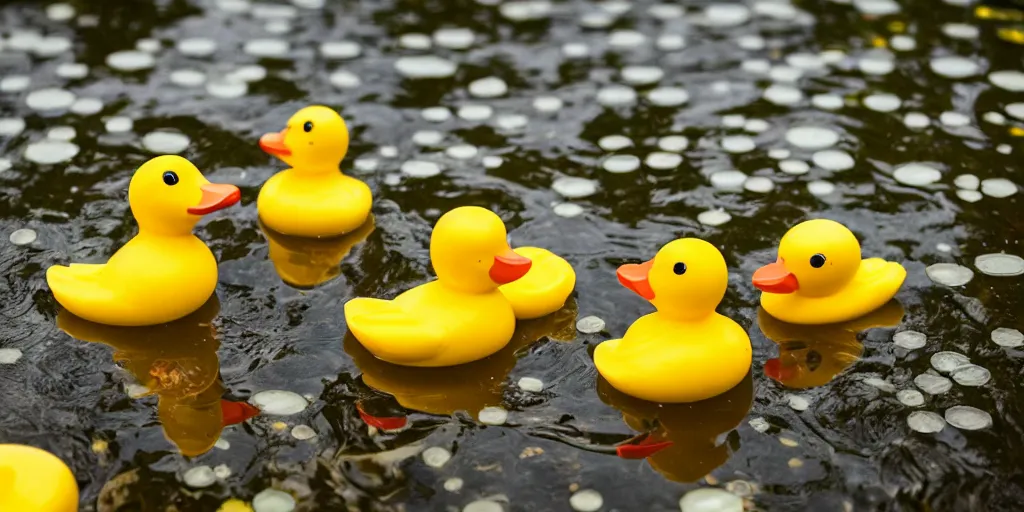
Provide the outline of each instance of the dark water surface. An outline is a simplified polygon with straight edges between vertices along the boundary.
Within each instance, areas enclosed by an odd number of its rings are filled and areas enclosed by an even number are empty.
[[[1023,329],[1021,277],[991,277],[974,268],[974,257],[989,253],[1021,254],[1022,207],[1001,180],[972,185],[962,174],[1020,182],[1021,116],[1024,82],[1021,48],[999,37],[1022,19],[1019,10],[976,18],[976,6],[924,1],[686,3],[462,0],[284,1],[251,5],[245,0],[69,1],[74,12],[42,2],[5,2],[0,9],[0,126],[0,315],[0,347],[24,354],[12,364],[0,364],[0,441],[38,445],[68,461],[80,483],[82,510],[214,510],[231,497],[247,501],[271,487],[293,495],[299,510],[458,510],[484,498],[511,510],[569,510],[574,491],[597,489],[605,510],[679,510],[681,496],[700,487],[727,488],[758,510],[1017,510],[1024,502],[1023,351],[992,343],[995,328]],[[491,358],[462,368],[423,371],[391,367],[376,361],[347,336],[341,305],[354,296],[390,297],[431,277],[427,247],[431,226],[443,210],[463,205],[491,207],[506,221],[514,245],[540,245],[567,257],[579,276],[572,303],[553,317],[522,325],[512,346]],[[183,323],[142,331],[105,330],[62,315],[43,278],[50,264],[103,261],[135,233],[125,194],[132,171],[151,156],[143,137],[167,129],[188,137],[183,153],[213,180],[239,185],[243,204],[207,217],[196,230],[221,261],[218,300]],[[662,244],[681,236],[703,237],[721,249],[731,269],[730,288],[719,310],[748,329],[755,352],[750,379],[720,398],[690,406],[660,407],[626,398],[599,381],[591,356],[595,344],[618,336],[651,306],[616,282],[615,267],[651,257]],[[844,221],[862,240],[864,254],[903,262],[909,275],[888,317],[853,328],[789,331],[786,325],[760,326],[751,272],[775,258],[775,246],[789,226],[813,216]],[[343,240],[312,244],[265,236],[254,203],[261,184],[283,165],[259,151],[255,141],[309,103],[332,105],[348,120],[352,144],[342,168],[371,185],[375,228]],[[981,387],[959,385],[910,407],[897,398],[942,350],[962,353],[992,374]],[[939,414],[959,404],[990,413],[993,425],[974,431],[947,425],[937,433],[914,432],[907,419],[915,409]],[[311,401],[298,415],[250,417],[247,399],[267,389],[295,392]],[[925,267],[953,262],[975,270],[965,286],[945,286],[928,279]],[[672,443],[644,460],[617,456],[615,445],[645,432],[649,442]],[[566,200],[552,186],[564,176],[593,180],[594,194]],[[109,55],[141,44],[156,60],[130,72]],[[712,186],[712,172],[734,169],[757,178],[738,191]],[[445,63],[396,60],[430,54],[459,66],[439,79],[407,77],[409,68],[444,72]],[[221,476],[209,488],[189,489],[183,475],[203,465]],[[187,38],[208,38],[217,46],[211,55],[187,56],[174,44]],[[689,138],[678,167],[656,145],[670,134]],[[911,351],[893,344],[895,331],[926,333],[926,346]],[[476,414],[487,406],[509,411],[504,426],[484,426]],[[440,469],[426,465],[421,453],[438,446],[454,454]],[[601,334],[578,333],[575,322],[590,315],[607,322]],[[718,227],[700,223],[697,215],[717,208],[732,216]],[[103,102],[71,105],[60,92],[31,96],[51,87]],[[441,174],[417,178],[412,161],[437,163]],[[430,49],[410,49],[445,27],[472,31],[439,33]],[[543,381],[541,393],[519,388],[523,376]],[[340,59],[319,51],[325,40],[357,43],[333,47]],[[599,139],[622,134],[632,144],[609,152],[615,141]],[[293,427],[310,426],[317,437],[299,441]],[[66,137],[58,127],[74,128],[73,145],[45,140]],[[27,246],[9,242],[25,236],[24,227],[38,234]],[[915,170],[893,171],[915,161],[939,172]],[[436,106],[450,107],[453,116],[440,120]],[[679,152],[678,138],[661,142]]]

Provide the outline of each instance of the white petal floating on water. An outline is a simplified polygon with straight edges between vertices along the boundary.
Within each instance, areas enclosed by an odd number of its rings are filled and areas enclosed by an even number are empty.
[[[944,77],[957,79],[964,78],[978,74],[980,71],[980,66],[976,61],[966,58],[958,56],[946,56],[934,58],[930,61],[931,70],[935,73]]]
[[[663,34],[657,38],[655,45],[659,50],[666,51],[676,51],[684,48],[686,44],[685,38],[679,34]]]
[[[555,205],[552,210],[554,214],[560,217],[567,218],[575,217],[584,213],[583,207],[574,203],[564,202],[566,203],[560,203]]]
[[[620,106],[631,105],[635,103],[637,99],[637,94],[635,90],[629,87],[618,85],[611,85],[602,88],[598,91],[597,98],[598,103],[605,106]]]
[[[56,56],[66,52],[71,49],[71,43],[70,39],[60,36],[48,36],[40,39],[32,49],[35,55],[43,58]]]
[[[961,286],[966,284],[973,279],[974,273],[969,268],[950,263],[938,263],[926,267],[926,275],[934,282],[948,286]]]
[[[754,430],[760,433],[766,432],[771,426],[768,421],[761,417],[756,417],[749,420],[748,423]]]
[[[750,119],[745,123],[743,127],[745,131],[752,133],[762,133],[766,131],[770,128],[770,124],[766,121],[761,119]]]
[[[213,80],[206,84],[206,89],[207,93],[214,97],[226,99],[234,99],[242,97],[248,92],[248,83],[236,80],[230,80],[225,77],[224,78]]]
[[[179,52],[185,55],[199,57],[203,57],[211,55],[217,50],[217,43],[212,39],[199,37],[197,38],[190,38],[179,40],[176,47]]]
[[[183,478],[184,483],[190,487],[195,488],[203,488],[208,487],[216,483],[217,478],[212,468],[206,465],[202,465],[190,469],[184,473]]]
[[[627,83],[641,86],[654,84],[661,80],[664,76],[664,71],[660,68],[653,66],[627,66],[621,70],[622,79]]]
[[[468,121],[482,121],[490,118],[493,114],[493,108],[487,105],[475,105],[471,104],[460,107],[457,113],[458,117]]]
[[[426,50],[431,48],[432,44],[431,38],[425,34],[419,33],[411,33],[407,34],[403,34],[399,39],[399,45],[407,49],[420,50]]]
[[[787,395],[788,405],[793,409],[797,411],[804,411],[808,408],[810,404],[807,398],[802,396],[793,394]]]
[[[287,416],[299,413],[306,409],[309,403],[305,398],[298,394],[290,391],[282,390],[266,390],[258,393],[252,396],[249,401],[254,405],[260,409],[262,414],[281,416]]]
[[[400,168],[400,171],[407,176],[418,178],[426,178],[439,175],[442,171],[441,167],[436,163],[427,161],[411,160],[403,163]]]
[[[1024,333],[1021,333],[1019,330],[1015,329],[1000,327],[992,331],[991,336],[991,340],[996,344],[1003,347],[1018,347],[1024,345]]]
[[[454,477],[448,479],[444,482],[443,486],[446,491],[453,492],[457,492],[463,488],[465,482],[460,478]]]
[[[232,473],[229,467],[224,464],[216,466],[213,470],[216,477],[221,480],[227,479]]]
[[[963,366],[970,364],[970,361],[968,357],[960,353],[948,351],[942,351],[931,355],[930,362],[933,368],[938,371],[944,373],[950,373]]]
[[[743,186],[745,190],[757,193],[767,193],[774,189],[774,183],[770,178],[762,176],[752,176],[745,181]]]
[[[775,66],[770,69],[769,75],[770,79],[776,82],[780,82],[793,83],[798,81],[802,77],[804,72],[802,70],[786,66]]]
[[[361,79],[356,74],[346,70],[339,70],[334,72],[329,76],[329,80],[332,85],[341,89],[348,89],[358,87],[362,84]]]
[[[61,110],[69,108],[74,102],[76,98],[74,94],[66,90],[57,88],[47,88],[34,91],[28,94],[25,101],[27,106],[33,110],[42,111],[46,111]]]
[[[746,121],[745,116],[741,115],[727,115],[722,117],[722,126],[729,128],[739,128],[743,126]]]
[[[895,58],[893,54],[887,50],[881,49],[872,49],[858,60],[858,67],[862,73],[873,75],[885,75],[891,73],[895,68]]]
[[[991,373],[986,368],[972,364],[968,364],[958,368],[952,372],[951,378],[957,383],[964,386],[975,387],[982,386],[990,381],[991,377]]]
[[[362,52],[362,48],[360,44],[352,41],[330,41],[321,43],[320,50],[321,55],[329,59],[343,59],[341,60],[353,59],[360,56]]]
[[[910,350],[914,350],[919,349],[925,346],[927,342],[927,336],[923,333],[910,330],[895,333],[893,336],[893,343],[898,346]]]
[[[896,181],[902,184],[912,186],[927,186],[933,184],[941,179],[941,172],[933,167],[922,163],[910,163],[901,166],[894,170],[893,177]]]
[[[10,242],[15,245],[27,245],[33,243],[37,238],[37,234],[34,230],[27,228],[21,228],[11,233],[9,237]]]
[[[161,154],[178,154],[184,151],[190,143],[189,137],[179,132],[161,131],[157,131],[149,133],[143,137],[142,142],[143,147],[152,153]]]
[[[1005,107],[1005,111],[1011,116],[1019,120],[1024,120],[1024,103],[1019,102],[1010,104]]]
[[[56,3],[48,6],[46,10],[46,17],[52,21],[67,21],[75,17],[76,11],[74,7],[65,3]]]
[[[24,355],[20,349],[12,348],[0,348],[0,364],[5,364],[9,365],[14,364]],[[25,245],[23,244],[15,244],[18,245]]]
[[[823,180],[816,180],[808,183],[807,188],[808,192],[815,196],[820,197],[828,196],[835,192],[836,188],[833,183]]]
[[[678,153],[684,151],[689,146],[689,141],[687,137],[679,135],[661,137],[658,141],[658,148],[664,151]]]
[[[942,32],[946,35],[952,38],[969,40],[978,38],[979,34],[979,30],[976,26],[963,23],[947,23],[942,26]]]
[[[1005,70],[1003,71],[997,71],[989,74],[989,79],[992,84],[1002,89],[1014,92],[1020,92],[1024,91],[1024,72],[1013,70]]]
[[[779,170],[786,174],[795,175],[800,175],[808,173],[811,166],[805,162],[800,160],[781,160],[778,164]]]
[[[63,63],[58,66],[55,71],[56,75],[63,78],[72,79],[78,79],[85,78],[88,74],[89,68],[85,64],[77,63]]]
[[[1002,253],[995,253],[991,254],[987,254],[976,257],[974,263],[975,267],[984,274],[992,276],[1015,276],[1024,274],[1024,260],[1020,256]]]
[[[844,151],[838,150],[826,150],[815,152],[812,156],[812,162],[817,166],[825,170],[834,171],[843,171],[853,168],[855,164],[853,157]]]
[[[543,389],[544,385],[542,381],[538,379],[531,377],[522,377],[517,383],[517,385],[521,390],[534,393],[540,393]]]
[[[31,83],[31,77],[20,75],[11,75],[3,78],[0,82],[0,92],[19,92],[28,88]]]
[[[0,118],[0,136],[13,137],[18,135],[24,131],[26,125],[24,120],[22,118],[10,117],[3,118]]]
[[[73,140],[76,136],[76,131],[73,127],[67,126],[57,126],[49,130],[46,137],[53,140],[68,141]]]
[[[742,135],[724,137],[721,142],[721,147],[726,151],[732,153],[744,153],[752,151],[756,148],[756,143],[752,138],[743,135]]]
[[[169,74],[169,78],[172,83],[181,87],[197,87],[202,85],[208,80],[204,72],[192,69],[182,69],[173,71]]]
[[[899,4],[893,0],[853,0],[853,3],[857,10],[863,14],[877,16],[882,16],[894,14],[900,12],[901,8]]]
[[[952,387],[952,383],[948,378],[928,373],[917,375],[914,380],[915,385],[923,391],[932,395],[937,395],[947,393]]]
[[[976,408],[968,406],[953,406],[945,411],[945,421],[954,427],[963,430],[980,430],[993,426],[993,421],[991,415],[986,412]]]
[[[105,61],[108,66],[117,70],[131,72],[152,68],[155,64],[155,59],[153,55],[144,51],[128,50],[113,53],[107,56]]]
[[[1000,144],[996,147],[996,151],[1001,154],[1007,155],[1011,154],[1013,150],[1012,148],[1013,147],[1008,144],[1003,143],[1005,144]]]
[[[503,506],[498,502],[490,500],[477,500],[466,505],[462,510],[462,512],[503,512],[504,510]],[[504,6],[509,4],[503,4]]]
[[[478,148],[475,146],[467,144],[457,144],[446,149],[445,154],[451,158],[458,160],[467,160],[475,157],[479,152]]]
[[[717,27],[733,27],[741,25],[750,20],[751,16],[751,10],[744,5],[737,3],[720,3],[716,4],[712,4],[705,8],[703,15],[704,21],[707,25]]]
[[[430,467],[439,468],[443,466],[451,459],[452,455],[446,448],[436,446],[428,448],[422,453],[422,457],[425,463]]]
[[[75,114],[84,116],[93,115],[100,112],[103,108],[103,102],[96,98],[80,98],[73,103],[70,108],[70,111]]]
[[[449,120],[452,116],[451,111],[446,107],[429,107],[422,110],[421,115],[424,119],[431,122],[440,123]]]
[[[397,72],[401,75],[407,78],[419,79],[432,78],[445,78],[453,76],[457,69],[457,64],[448,60],[439,57],[427,55],[429,56],[408,56],[397,59],[394,65]]]
[[[935,413],[926,411],[915,411],[910,413],[907,419],[908,426],[913,430],[920,433],[936,433],[941,431],[945,426],[946,422],[942,417]]]
[[[576,59],[587,57],[589,55],[590,51],[589,47],[583,43],[567,43],[562,46],[562,52],[567,58]]]
[[[839,134],[833,130],[824,127],[812,126],[800,126],[789,129],[786,133],[785,137],[788,143],[801,149],[820,150],[825,149],[835,145],[839,140]]]
[[[688,492],[682,497],[679,503],[681,512],[742,512],[745,510],[742,498],[724,490],[716,488],[700,488]]]
[[[288,41],[280,39],[265,38],[251,40],[246,42],[243,48],[244,53],[257,57],[281,57],[287,54],[290,50],[290,45]]]
[[[613,173],[627,173],[637,170],[640,166],[640,162],[639,158],[633,155],[614,155],[604,160],[602,167],[607,171]]]
[[[478,412],[478,419],[481,423],[489,425],[501,425],[505,424],[508,418],[508,411],[500,407],[490,406],[484,408]]]
[[[265,489],[253,497],[252,506],[253,512],[291,512],[295,510],[296,504],[295,499],[288,493],[272,489]]]
[[[441,47],[445,48],[461,50],[471,47],[475,39],[475,35],[472,30],[465,28],[443,28],[434,32],[433,37],[434,43]]]
[[[910,112],[905,115],[903,121],[905,126],[911,129],[920,129],[928,127],[932,120],[925,114],[917,112]]]
[[[604,320],[596,316],[587,316],[577,321],[576,326],[579,331],[586,334],[593,334],[598,333],[604,330],[606,324]]]
[[[155,39],[145,38],[147,39],[141,39],[136,42],[135,47],[136,51],[152,54],[159,52],[162,48],[161,42]]]
[[[542,96],[534,99],[533,106],[537,111],[547,113],[557,112],[562,109],[564,102],[560,98],[553,96]]]
[[[503,165],[504,161],[503,157],[494,155],[489,155],[483,157],[481,161],[484,167],[488,169],[495,169],[500,167]]]
[[[633,142],[627,137],[620,135],[607,135],[598,140],[598,146],[602,148],[603,150],[611,152],[617,151],[633,145]]]
[[[468,87],[469,93],[473,96],[483,98],[493,98],[503,96],[508,92],[508,86],[502,79],[495,77],[489,77],[476,80],[470,83]]]
[[[570,498],[569,502],[572,509],[577,512],[597,512],[603,505],[603,498],[597,490],[585,489],[574,493]]]
[[[939,120],[944,125],[952,127],[960,127],[969,125],[971,123],[971,119],[967,115],[957,112],[947,111],[940,114]]]
[[[677,168],[681,164],[683,159],[679,154],[667,152],[654,152],[646,156],[645,164],[652,169],[663,170],[669,170]]]
[[[1002,178],[985,179],[981,183],[981,192],[986,195],[997,198],[1003,198],[1011,196],[1017,193],[1018,189],[1017,185],[1009,180]]]
[[[444,140],[444,133],[436,130],[422,130],[414,133],[412,137],[413,143],[419,146],[429,147],[438,145]]]
[[[696,220],[703,225],[714,227],[719,226],[728,222],[732,219],[731,215],[720,209],[713,209],[711,210],[705,211],[697,215]]]
[[[763,94],[763,98],[773,104],[783,106],[791,106],[803,101],[804,95],[801,90],[791,86],[778,84],[773,84],[766,88]]]
[[[957,197],[966,202],[973,203],[980,201],[983,197],[981,192],[972,190],[959,189],[956,192]]]
[[[506,132],[517,131],[527,126],[529,122],[529,118],[523,115],[517,114],[506,114],[498,116],[495,122],[495,126],[501,130]]]
[[[38,164],[50,165],[69,161],[77,155],[79,151],[79,147],[71,142],[48,139],[29,144],[26,148],[23,155],[25,159]]]
[[[757,74],[767,74],[771,69],[771,62],[765,59],[749,59],[743,61],[741,64],[741,69],[750,73]],[[763,46],[763,39],[758,38],[759,43]],[[741,47],[742,45],[742,39],[741,41]]]
[[[973,190],[978,190],[980,183],[980,179],[976,176],[972,174],[964,174],[957,176],[954,180],[954,185],[960,189]]]
[[[673,107],[682,105],[688,102],[689,98],[689,93],[684,89],[676,87],[662,87],[651,90],[646,97],[653,105],[663,107]]]
[[[314,429],[313,429],[307,425],[296,425],[291,431],[291,435],[298,440],[307,440],[315,438],[317,435]]]
[[[877,112],[881,112],[885,113],[894,111],[901,107],[902,101],[899,97],[892,94],[884,93],[870,94],[862,100],[863,105],[869,109]]]
[[[727,170],[712,173],[709,177],[712,187],[723,190],[733,190],[737,191],[742,190],[743,184],[746,180],[747,176],[741,172],[736,170]]]
[[[886,380],[874,377],[868,377],[861,380],[866,384],[876,388],[884,392],[892,393],[897,390],[893,384]]]
[[[1006,117],[1001,114],[1002,113],[990,111],[983,114],[982,118],[987,122],[998,125],[1004,125],[1006,122]]]
[[[647,38],[644,34],[633,30],[616,30],[609,35],[608,42],[609,46],[619,48],[634,48],[642,45],[646,42]]]
[[[924,395],[916,390],[908,389],[898,391],[896,395],[897,399],[904,405],[911,407],[918,407],[924,404]]]

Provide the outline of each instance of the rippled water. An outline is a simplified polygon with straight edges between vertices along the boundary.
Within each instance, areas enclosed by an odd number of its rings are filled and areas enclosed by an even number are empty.
[[[264,508],[284,490],[304,510],[456,510],[485,498],[512,510],[569,510],[577,490],[598,490],[605,510],[679,510],[681,496],[699,487],[721,487],[763,510],[1008,510],[1021,503],[1022,371],[1022,279],[975,267],[975,258],[991,253],[1021,254],[1020,151],[1024,150],[1024,74],[1013,34],[1024,13],[1000,6],[914,1],[679,3],[516,0],[355,1],[141,0],[128,2],[8,2],[1,8],[0,231],[0,312],[0,441],[40,445],[68,461],[80,483],[83,510],[214,510],[231,496]],[[389,297],[430,277],[427,244],[432,223],[443,211],[462,204],[490,207],[506,219],[514,245],[543,245],[568,258],[579,274],[574,299],[564,312],[521,326],[512,347],[465,368],[425,371],[388,367],[347,339],[341,305],[353,296]],[[182,152],[213,180],[238,184],[243,204],[210,216],[197,229],[221,261],[218,300],[187,320],[163,329],[113,332],[61,315],[43,279],[46,266],[71,261],[102,261],[135,233],[125,194],[131,172],[155,152]],[[658,407],[621,396],[597,378],[591,348],[620,334],[651,307],[616,283],[616,265],[651,257],[661,245],[681,235],[705,238],[722,249],[733,275],[721,311],[749,330],[755,355],[750,379],[720,398],[688,406]],[[842,221],[858,234],[866,254],[903,262],[909,276],[891,309],[865,323],[810,330],[760,323],[751,272],[775,258],[774,245],[790,225],[818,215]],[[283,167],[256,148],[258,135],[279,129],[294,111],[313,102],[333,106],[348,120],[353,140],[344,168],[375,191],[374,226],[346,239],[315,244],[265,235],[254,204],[260,184]],[[245,401],[274,389],[303,396],[294,415],[254,414]],[[961,370],[934,365],[937,352],[954,352],[991,373]],[[919,381],[954,380],[947,392],[910,393]],[[584,334],[574,324],[587,315],[604,320],[604,331]]]

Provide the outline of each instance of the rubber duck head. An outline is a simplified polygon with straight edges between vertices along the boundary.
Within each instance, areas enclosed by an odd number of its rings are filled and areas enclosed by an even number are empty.
[[[79,493],[76,480],[72,472],[62,460],[46,451],[30,446],[10,444],[0,444],[0,510],[14,511],[74,512],[78,511]]]
[[[660,249],[653,259],[644,263],[622,265],[616,274],[623,285],[649,301],[662,313],[682,319],[695,319],[702,318],[712,313],[724,296],[728,281],[728,272],[725,260],[717,248],[705,241],[693,238],[684,238],[670,242]]]
[[[481,293],[495,290],[498,286],[512,282],[526,275],[532,264],[531,260],[514,252],[508,244],[506,229],[502,221],[495,213],[481,207],[458,207],[444,214],[435,225],[430,242],[430,254],[433,268],[439,280],[450,288],[470,293]]]
[[[349,144],[349,133],[345,122],[337,112],[325,106],[316,105],[303,108],[290,118],[284,130],[263,135],[259,142],[261,148],[266,152],[278,158],[295,169],[306,172],[337,172],[347,152]]]
[[[180,235],[190,233],[201,216],[231,206],[241,199],[240,189],[232,185],[210,183],[193,164],[184,158],[173,155],[164,155],[149,160],[134,173],[129,185],[129,202],[131,210],[142,232],[170,235]]]
[[[852,232],[840,223],[825,219],[816,219],[803,222],[790,229],[783,237],[780,243],[776,262],[760,268],[753,274],[753,285],[764,292],[778,294],[797,293],[811,297],[827,296],[839,290],[855,276],[861,262],[860,245]]]

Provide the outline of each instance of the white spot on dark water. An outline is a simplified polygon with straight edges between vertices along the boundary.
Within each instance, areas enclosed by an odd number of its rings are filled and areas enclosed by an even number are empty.
[[[185,135],[179,132],[163,131],[156,131],[149,133],[143,137],[142,142],[143,147],[149,151],[156,154],[178,154],[184,151],[190,143],[190,139]]]
[[[982,386],[991,380],[991,373],[986,368],[972,364],[968,364],[958,368],[952,372],[952,379],[957,383],[963,386],[975,387]]]
[[[1010,328],[1001,327],[993,330],[991,334],[991,340],[996,344],[1003,347],[1008,347],[1012,348],[1024,345],[1024,333],[1021,333],[1019,330]]]
[[[106,57],[106,64],[110,67],[117,70],[129,72],[138,71],[151,68],[155,65],[155,59],[152,54],[143,51],[131,50],[114,52]]]
[[[744,512],[744,504],[742,498],[731,493],[721,489],[708,487],[696,489],[688,492],[681,498],[679,505],[681,512]]]
[[[432,78],[445,78],[453,76],[457,69],[457,65],[451,61],[435,56],[408,56],[399,58],[394,65],[397,72],[401,75],[407,78],[419,79]]]
[[[430,467],[439,468],[445,465],[452,457],[451,452],[444,448],[435,446],[428,448],[422,453],[422,457],[425,463]]]
[[[962,430],[980,430],[993,426],[993,421],[991,415],[985,411],[969,406],[953,406],[945,411],[945,420],[951,425]]]
[[[911,407],[918,407],[923,405],[925,400],[923,394],[916,390],[909,389],[897,391],[896,398],[904,405]]]
[[[1013,92],[1020,92],[1024,91],[1024,72],[1013,70],[1005,70],[1003,71],[997,71],[989,74],[989,79],[992,84],[1000,88]]]
[[[492,406],[484,408],[478,412],[478,419],[481,423],[489,425],[501,425],[505,424],[508,418],[508,411],[500,407]]]
[[[948,286],[961,286],[966,284],[972,280],[974,275],[973,271],[966,267],[951,263],[939,263],[926,267],[926,275],[934,282]]]
[[[317,435],[314,429],[313,429],[307,425],[296,425],[291,431],[291,436],[298,440],[307,440],[315,438]]]
[[[639,158],[633,155],[614,155],[604,160],[602,167],[607,171],[613,173],[626,173],[636,171],[640,166],[640,162]]]
[[[530,377],[523,377],[517,382],[517,386],[522,390],[527,392],[536,393],[540,393],[543,389],[544,385],[542,381],[536,378]]]
[[[984,274],[991,276],[998,276],[1003,277],[1020,275],[1024,274],[1024,259],[1016,255],[1001,253],[994,253],[981,255],[975,258],[974,264],[977,269]]]
[[[260,392],[252,396],[249,401],[254,405],[260,409],[262,414],[281,416],[287,416],[299,413],[306,409],[308,402],[305,398],[298,394],[290,391],[280,390],[269,390]]]
[[[74,94],[66,90],[57,88],[46,88],[34,91],[28,94],[25,101],[27,106],[32,109],[38,111],[52,111],[68,109],[74,103],[76,98]]]
[[[212,468],[206,465],[201,465],[190,469],[184,473],[183,478],[184,483],[190,487],[195,488],[203,488],[208,487],[216,483],[217,479]]]
[[[561,177],[554,180],[552,184],[553,190],[566,198],[573,199],[587,197],[597,192],[597,183],[589,179],[574,177]]]
[[[938,371],[944,373],[950,373],[961,367],[968,365],[970,361],[968,357],[960,353],[948,351],[942,351],[931,355],[930,362],[933,368]]]
[[[893,178],[898,182],[905,185],[914,186],[926,186],[931,185],[940,180],[942,176],[940,171],[931,166],[920,163],[909,163],[896,168],[893,173]]]
[[[898,346],[910,350],[914,350],[919,349],[925,346],[927,342],[927,336],[923,333],[910,330],[895,333],[893,336],[893,343]]]
[[[252,504],[253,512],[291,512],[295,510],[296,504],[294,497],[285,492],[273,489],[265,489],[256,495],[253,499]]]
[[[12,348],[0,348],[0,364],[12,365],[22,358],[23,354],[20,349]],[[25,245],[23,244],[15,244],[18,245]],[[33,241],[34,239],[34,232],[33,234]],[[12,232],[12,238],[14,235]]]
[[[35,163],[46,165],[50,165],[69,161],[77,155],[80,147],[70,142],[58,140],[47,139],[29,144],[26,148],[23,155],[25,159]]]
[[[952,382],[948,379],[944,377],[927,373],[916,376],[914,382],[916,386],[926,393],[933,395],[939,395],[948,392],[952,387]]]
[[[581,332],[587,334],[595,334],[604,330],[606,325],[604,320],[596,316],[586,316],[586,317],[579,319],[576,324],[576,328]]]
[[[732,217],[730,214],[721,209],[713,209],[699,213],[696,218],[699,223],[706,226],[715,227],[722,225],[730,221]]]
[[[907,419],[908,426],[913,430],[920,433],[936,433],[942,430],[945,426],[946,422],[942,417],[935,413],[927,411],[915,411],[910,413]]]
[[[812,126],[800,126],[789,129],[786,133],[785,138],[792,145],[802,149],[819,150],[828,148],[839,142],[839,134],[833,130],[824,127]]]
[[[408,176],[416,178],[426,178],[436,176],[440,174],[442,170],[440,166],[434,162],[414,160],[410,160],[403,163],[400,168],[401,172]]]
[[[603,498],[598,491],[590,489],[585,489],[574,493],[570,498],[569,502],[572,509],[577,512],[597,512],[603,505]]]
[[[1017,185],[1009,180],[1004,178],[994,178],[981,181],[981,192],[986,195],[996,198],[1005,198],[1013,195],[1017,193],[1018,189]]]

